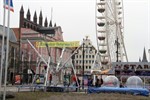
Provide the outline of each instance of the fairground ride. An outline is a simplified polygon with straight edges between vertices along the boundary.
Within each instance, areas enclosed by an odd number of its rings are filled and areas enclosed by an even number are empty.
[[[97,48],[99,57],[99,61],[101,68],[101,70],[111,68],[111,62],[119,62],[128,61],[128,59],[124,42],[124,19],[123,4],[123,0],[96,0],[95,13],[96,32],[97,46]]]

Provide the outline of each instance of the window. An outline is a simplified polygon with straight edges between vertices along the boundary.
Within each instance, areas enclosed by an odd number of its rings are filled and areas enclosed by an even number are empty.
[[[75,62],[78,63],[78,60]]]
[[[81,54],[80,57],[81,59]]]
[[[78,55],[76,55],[76,58],[78,58]]]
[[[91,69],[91,66],[89,66],[89,69]]]
[[[86,69],[88,69],[88,66],[86,66]]]
[[[87,59],[86,62],[87,63],[88,63]]]
[[[89,58],[91,58],[91,55],[89,55]]]
[[[26,29],[26,22],[24,22],[24,26]]]
[[[81,59],[80,62],[81,64]]]
[[[89,63],[91,63],[91,60],[89,60]]]
[[[88,55],[86,55],[86,58],[88,58]]]
[[[92,58],[94,58],[94,55],[92,55]]]
[[[91,62],[94,63],[94,60]]]

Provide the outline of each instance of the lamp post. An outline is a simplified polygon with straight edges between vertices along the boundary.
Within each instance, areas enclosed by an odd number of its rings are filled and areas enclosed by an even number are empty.
[[[85,40],[83,38],[82,51],[82,58],[83,62],[82,69],[82,89],[84,89],[84,78],[85,74],[84,71],[85,71],[84,67],[84,63],[85,57],[84,59],[85,53],[85,48],[88,48],[86,49],[90,48],[90,51],[92,51],[92,47],[87,46],[89,45],[85,46],[85,41],[84,43]],[[87,39],[89,37],[86,37],[86,41]]]
[[[83,60],[82,71],[83,71],[82,74],[82,89],[84,89],[84,44],[85,46],[84,42],[84,38],[83,41],[83,45],[82,50]]]

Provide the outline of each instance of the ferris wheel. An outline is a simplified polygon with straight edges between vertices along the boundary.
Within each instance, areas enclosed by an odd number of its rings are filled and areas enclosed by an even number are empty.
[[[111,67],[111,63],[114,62],[119,62],[128,61],[127,55],[124,43],[124,23],[123,6],[123,0],[96,0],[95,20],[96,22],[96,31],[97,47],[99,55],[100,64],[102,67],[102,69],[106,69]]]

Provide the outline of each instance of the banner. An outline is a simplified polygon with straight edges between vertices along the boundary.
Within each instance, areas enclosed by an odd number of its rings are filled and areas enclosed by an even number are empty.
[[[36,47],[46,47],[47,44],[49,48],[50,47],[78,47],[79,45],[79,41],[72,41],[68,42],[70,41],[66,42],[46,42],[42,41],[44,42],[36,42]]]
[[[150,63],[148,62],[114,62],[113,61],[112,66],[115,71],[115,75],[118,76],[124,77],[127,76],[141,76],[139,77],[144,76],[150,76]]]
[[[115,70],[149,70],[150,72],[150,63],[148,62],[114,62],[113,61],[112,66]]]

